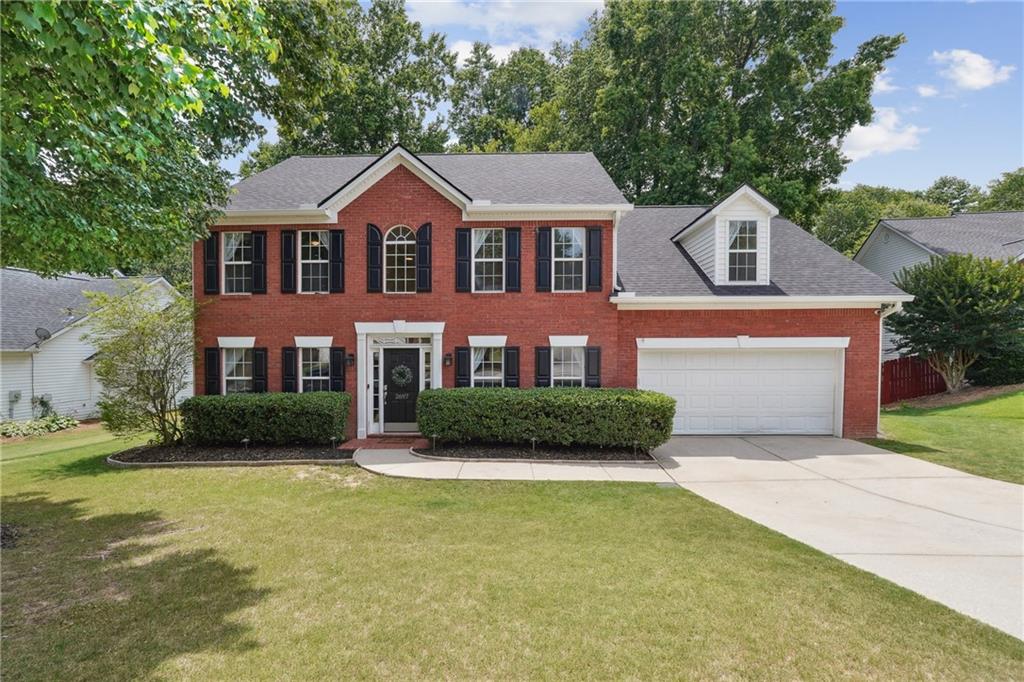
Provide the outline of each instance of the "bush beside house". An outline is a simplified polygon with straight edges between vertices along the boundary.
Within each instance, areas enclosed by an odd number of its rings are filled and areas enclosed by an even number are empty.
[[[324,445],[343,441],[352,398],[347,393],[325,392],[310,393],[263,393],[199,396],[190,398],[182,403],[181,412],[185,442],[190,445],[238,445],[247,440],[251,445]]]
[[[514,444],[531,443],[534,439],[539,445],[606,447],[636,447],[648,451],[666,442],[670,438],[675,409],[675,400],[660,393],[631,389],[551,388],[529,389],[500,388],[430,389],[419,394],[417,409],[418,426],[421,434],[444,443],[464,443],[468,442]]]

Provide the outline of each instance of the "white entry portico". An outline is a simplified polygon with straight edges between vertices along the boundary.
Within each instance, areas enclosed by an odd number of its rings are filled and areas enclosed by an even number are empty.
[[[357,340],[356,348],[357,384],[356,398],[357,406],[357,437],[364,438],[369,434],[385,432],[385,423],[381,374],[383,366],[383,353],[389,348],[418,349],[422,361],[418,379],[419,389],[442,387],[442,340],[445,322],[408,322],[403,319],[387,322],[355,322]]]

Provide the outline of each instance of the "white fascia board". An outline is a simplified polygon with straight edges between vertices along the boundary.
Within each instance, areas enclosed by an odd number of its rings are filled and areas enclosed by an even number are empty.
[[[779,212],[777,207],[747,185],[743,185],[725,199],[718,203],[709,213],[716,216],[733,202],[742,196],[748,199],[756,204],[768,213],[770,218],[777,216]]]
[[[586,346],[589,337],[586,334],[581,336],[549,336],[549,345],[552,347],[575,347]]]
[[[397,320],[390,322],[354,322],[356,334],[406,334],[413,335],[440,334],[444,332],[445,322],[407,322],[403,320]]]
[[[328,348],[332,346],[333,336],[295,336],[294,339],[296,348]]]
[[[301,209],[281,211],[271,210],[230,210],[224,211],[215,224],[219,226],[273,224],[332,224],[337,222],[337,215],[323,209],[315,208],[313,209]]]
[[[507,335],[491,335],[489,336],[469,336],[468,338],[470,347],[505,347],[507,340]]]
[[[633,204],[495,204],[488,201],[476,200],[463,209],[463,220],[492,218],[495,214],[581,214],[599,216],[603,218],[615,220],[617,212],[625,212],[633,209]]]
[[[849,344],[849,337],[761,337],[737,336],[735,337],[637,338],[636,342],[638,350],[696,350],[719,349],[801,349],[805,350],[818,349],[846,349]]]
[[[621,310],[709,310],[720,309],[725,310],[748,309],[801,309],[876,308],[888,303],[899,303],[912,301],[914,297],[908,294],[885,296],[624,296],[620,294],[608,299]]]
[[[253,348],[255,344],[255,337],[218,337],[218,346],[221,348]]]

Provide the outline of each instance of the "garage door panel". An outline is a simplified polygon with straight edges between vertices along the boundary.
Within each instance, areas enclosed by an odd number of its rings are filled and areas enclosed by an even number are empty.
[[[680,350],[638,351],[638,387],[665,392],[677,400],[677,413],[673,421],[675,434],[736,433],[800,433],[831,434],[834,430],[834,414],[839,357],[834,351],[812,350],[729,350]]]

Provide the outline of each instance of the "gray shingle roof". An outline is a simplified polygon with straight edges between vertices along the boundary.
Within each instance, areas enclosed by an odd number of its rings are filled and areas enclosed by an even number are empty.
[[[967,213],[946,217],[931,218],[883,219],[881,223],[923,245],[940,255],[955,253],[968,253],[976,256],[1005,260],[1017,258],[1024,252],[1024,211],[1011,212]]]
[[[715,286],[680,246],[670,240],[672,236],[706,210],[706,206],[654,207],[637,207],[625,215],[619,225],[619,279],[625,291],[641,296],[711,296],[748,295],[831,296],[880,296],[899,295],[903,292],[870,271],[840,254],[786,219],[774,218],[771,224],[771,284],[767,286]]]
[[[474,200],[489,200],[495,204],[624,204],[628,203],[592,152],[566,153],[432,154],[416,155],[427,165]],[[380,157],[373,155],[349,156],[296,156],[237,183],[227,208],[231,210],[293,210],[304,204],[318,204]]]
[[[60,276],[56,278],[44,278],[30,271],[12,268],[3,268],[0,272],[0,346],[4,350],[25,350],[37,341],[35,330],[41,327],[53,334],[83,317],[82,313],[87,308],[87,301],[83,292],[92,291],[115,293],[122,291],[126,284],[157,281],[157,277],[141,279],[133,278],[97,278],[79,274]]]

